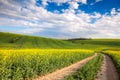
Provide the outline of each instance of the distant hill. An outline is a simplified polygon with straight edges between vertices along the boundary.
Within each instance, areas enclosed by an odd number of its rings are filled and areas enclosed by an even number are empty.
[[[49,48],[54,49],[58,49],[63,48],[61,49],[71,48],[71,49],[75,48],[79,49],[77,48],[84,49],[102,49],[119,48],[120,46],[120,39],[99,39],[83,38],[71,39],[65,40],[55,39],[40,37],[32,36],[24,35],[9,33],[0,32],[0,49],[7,48],[7,49],[11,48],[15,49],[26,48],[38,48],[47,49]]]
[[[89,40],[93,38],[73,38],[71,39],[67,39],[70,40]]]
[[[16,34],[8,33],[0,32],[0,48],[65,48],[72,45],[72,43],[68,42],[69,41],[54,39],[41,37],[31,36]]]

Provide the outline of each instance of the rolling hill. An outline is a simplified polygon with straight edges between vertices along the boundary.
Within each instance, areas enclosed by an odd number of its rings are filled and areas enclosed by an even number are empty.
[[[55,39],[40,37],[35,36],[31,36],[18,34],[8,33],[0,32],[0,48],[3,48],[1,49],[6,48],[4,49],[8,48],[7,49],[11,48],[15,49],[26,48],[35,48],[48,49],[52,48],[57,49],[71,48],[71,49],[75,48],[79,49],[77,48],[84,49],[102,49],[119,48],[120,44],[120,39],[90,39],[86,40],[72,39],[65,40]]]

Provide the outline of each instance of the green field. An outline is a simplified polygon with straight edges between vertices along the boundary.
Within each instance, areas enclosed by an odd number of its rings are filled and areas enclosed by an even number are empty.
[[[97,73],[98,69],[99,70],[101,63],[103,59],[102,54],[99,54],[100,52],[104,52],[104,53],[109,55],[113,60],[115,64],[118,71],[119,73],[120,67],[120,58],[114,55],[120,55],[119,53],[120,51],[120,39],[93,39],[79,40],[59,39],[54,39],[41,37],[24,35],[17,34],[7,33],[0,32],[0,80],[22,80],[44,75],[48,73],[64,67],[86,58],[93,55],[96,51],[99,55],[95,58],[91,60],[75,73],[65,78],[65,80],[74,80],[78,79],[83,80],[93,80],[93,79]],[[112,52],[115,51],[117,52]],[[86,73],[87,71],[87,75]]]
[[[65,49],[87,49],[98,50],[113,49],[119,48],[120,44],[120,39],[98,39],[82,40],[70,40],[64,39],[66,40],[55,39],[47,38],[39,37],[31,36],[16,34],[6,33],[0,32],[0,48],[3,49],[3,48],[8,49],[18,49],[23,48],[21,49],[25,48],[23,49],[28,48],[34,48],[49,49],[62,49],[60,48]]]

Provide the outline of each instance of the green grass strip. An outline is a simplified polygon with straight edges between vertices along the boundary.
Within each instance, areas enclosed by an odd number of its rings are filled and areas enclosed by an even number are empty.
[[[75,73],[72,74],[64,78],[66,79],[63,80],[93,80],[95,76],[97,73],[97,72],[99,69],[102,62],[103,58],[102,54],[97,54],[99,55],[95,58],[89,61],[81,68]]]

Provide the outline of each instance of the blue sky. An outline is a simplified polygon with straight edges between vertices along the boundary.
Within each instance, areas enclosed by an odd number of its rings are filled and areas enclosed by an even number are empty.
[[[46,37],[59,38],[77,38],[82,37],[101,38],[120,38],[120,0],[0,0],[0,31],[4,32],[8,32],[24,34],[42,36]]]

